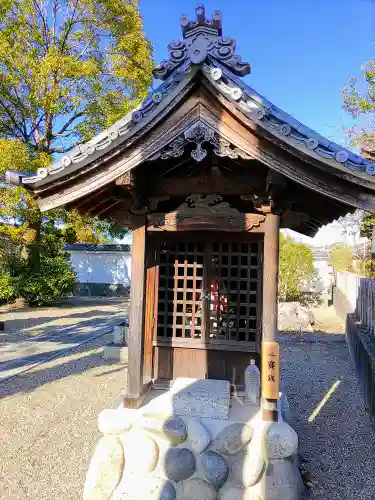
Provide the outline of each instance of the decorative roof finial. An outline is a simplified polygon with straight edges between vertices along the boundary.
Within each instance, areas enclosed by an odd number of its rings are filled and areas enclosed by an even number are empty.
[[[205,14],[205,8],[203,4],[198,4],[195,10],[196,14],[196,21],[190,21],[188,16],[184,15],[181,18],[181,27],[183,38],[185,39],[195,35],[199,33],[206,33],[209,35],[220,37],[222,36],[222,15],[220,11],[214,11],[212,18],[212,20],[206,19]]]
[[[222,16],[220,11],[214,11],[212,19],[206,19],[204,5],[200,4],[196,8],[196,20],[191,22],[185,14],[181,19],[181,27],[183,40],[177,40],[173,41],[168,45],[169,59],[163,61],[153,72],[155,78],[164,80],[179,67],[186,62],[184,66],[184,72],[192,65],[198,65],[203,63],[206,59],[210,59],[213,63],[217,62],[225,66],[238,76],[244,76],[250,73],[250,64],[242,62],[241,57],[235,54],[236,48],[236,42],[231,38],[226,36],[222,36]]]

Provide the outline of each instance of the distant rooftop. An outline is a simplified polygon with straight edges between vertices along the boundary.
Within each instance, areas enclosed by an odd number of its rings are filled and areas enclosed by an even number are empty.
[[[125,244],[102,244],[104,245],[96,244],[91,244],[78,243],[74,244],[65,244],[65,250],[68,251],[94,252],[131,252],[131,245]]]

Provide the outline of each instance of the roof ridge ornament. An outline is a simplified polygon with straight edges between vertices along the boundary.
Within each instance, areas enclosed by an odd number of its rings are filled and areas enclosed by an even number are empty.
[[[185,14],[181,19],[181,25],[183,40],[174,40],[168,45],[169,59],[162,61],[158,67],[153,71],[154,77],[158,79],[164,80],[179,67],[183,63],[187,62],[187,66],[185,70],[192,65],[200,65],[208,58],[214,59],[227,67],[237,76],[244,76],[250,73],[250,63],[242,62],[241,57],[236,54],[236,41],[230,37],[226,36],[222,36],[222,16],[220,11],[214,11],[212,19],[207,19],[205,15],[205,9],[204,5],[200,4],[196,8],[196,20],[191,22]]]

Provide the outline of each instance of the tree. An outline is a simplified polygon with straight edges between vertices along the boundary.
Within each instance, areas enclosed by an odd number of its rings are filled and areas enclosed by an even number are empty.
[[[375,163],[375,60],[369,60],[361,66],[361,76],[350,78],[349,83],[342,91],[343,108],[355,119],[357,125],[348,131],[352,145],[359,147],[361,155]],[[372,238],[372,228],[375,227],[375,216],[369,213],[365,213],[360,226],[360,234],[364,237]]]
[[[279,273],[279,296],[282,301],[296,301],[305,302],[309,300],[306,292],[315,276],[315,271],[313,263],[313,256],[309,247],[303,243],[299,243],[294,240],[290,236],[286,237],[280,233]]]
[[[47,165],[58,155],[67,152],[79,142],[87,139],[127,113],[145,97],[152,78],[153,63],[151,46],[144,33],[137,0],[2,0],[0,7],[0,178],[6,169],[30,172]],[[0,192],[2,201],[0,215],[5,222],[21,219],[18,225],[33,230],[36,242],[40,237],[41,229],[44,221],[35,203],[27,192],[20,188],[12,188],[3,184]],[[115,227],[107,222],[109,232],[115,233]],[[70,222],[77,220],[81,224],[77,214]]]
[[[354,257],[352,249],[347,245],[343,243],[338,243],[332,246],[331,253],[331,265],[334,270],[341,271],[350,271],[352,267]]]
[[[360,147],[362,156],[375,162],[375,60],[369,60],[361,66],[361,76],[350,78],[348,85],[342,91],[343,108],[356,120],[357,126],[348,131],[353,144]]]
[[[0,180],[7,169],[32,172],[51,163],[55,159],[124,115],[144,99],[152,79],[152,48],[145,36],[137,0],[1,0],[0,5]],[[30,269],[39,272],[40,253],[47,250],[42,240],[54,233],[57,240],[90,242],[95,243],[123,235],[125,230],[110,221],[104,221],[74,212],[68,213],[62,210],[41,214],[35,200],[25,189],[0,183],[0,190],[0,241],[11,240],[25,249]]]

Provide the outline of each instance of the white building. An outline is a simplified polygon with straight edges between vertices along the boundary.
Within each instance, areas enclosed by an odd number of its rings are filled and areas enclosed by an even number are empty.
[[[76,271],[77,275],[77,281],[76,294],[86,296],[108,296],[127,295],[130,289],[131,271],[131,246],[126,244],[110,245],[72,244],[65,246],[65,250],[70,254],[72,265]]]

